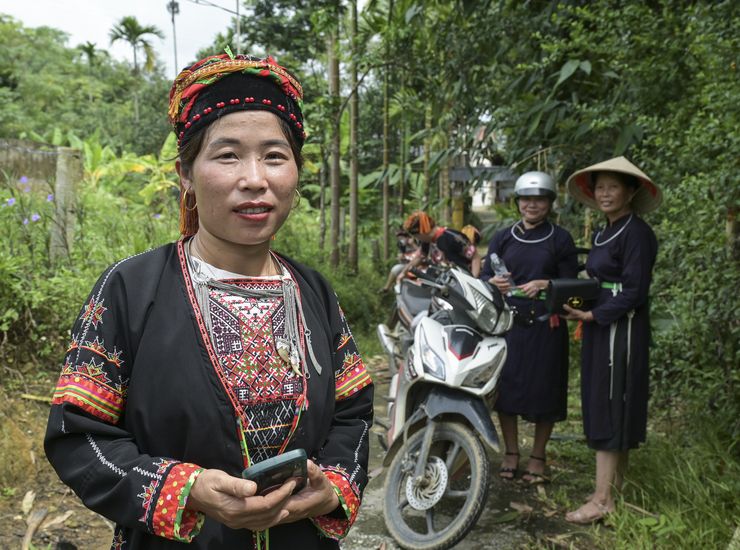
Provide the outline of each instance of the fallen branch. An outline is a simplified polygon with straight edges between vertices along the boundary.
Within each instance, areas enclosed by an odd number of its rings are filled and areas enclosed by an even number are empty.
[[[52,403],[52,398],[43,396],[38,396],[26,393],[24,393],[20,395],[21,398],[34,401],[43,402],[50,404]]]
[[[29,550],[33,536],[36,531],[47,515],[47,508],[40,508],[32,511],[30,515],[27,519],[27,529],[22,542],[22,550]]]

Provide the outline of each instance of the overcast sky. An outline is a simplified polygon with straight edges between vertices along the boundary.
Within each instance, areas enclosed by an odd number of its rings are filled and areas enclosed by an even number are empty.
[[[225,31],[231,20],[232,14],[216,7],[196,4],[193,0],[178,0],[180,14],[175,17],[177,40],[177,59],[179,67],[175,68],[172,20],[167,8],[168,0],[0,0],[0,13],[8,14],[19,20],[27,27],[48,26],[62,30],[69,34],[67,46],[72,47],[89,41],[96,44],[99,49],[107,49],[115,59],[133,61],[131,46],[121,41],[111,46],[109,36],[110,29],[124,16],[135,16],[141,25],[155,25],[165,34],[165,40],[149,37],[158,57],[166,63],[166,76],[173,79],[177,69],[181,69],[189,62],[194,61],[196,52],[212,42],[217,33]],[[236,11],[236,0],[198,0],[202,3],[215,4],[231,11]]]

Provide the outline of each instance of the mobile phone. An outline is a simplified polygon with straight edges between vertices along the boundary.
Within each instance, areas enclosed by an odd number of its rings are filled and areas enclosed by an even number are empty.
[[[257,494],[263,496],[277,489],[286,481],[292,478],[296,480],[296,485],[293,491],[293,495],[306,486],[307,476],[307,456],[304,449],[296,449],[252,465],[242,472],[242,478],[254,481],[257,485]]]

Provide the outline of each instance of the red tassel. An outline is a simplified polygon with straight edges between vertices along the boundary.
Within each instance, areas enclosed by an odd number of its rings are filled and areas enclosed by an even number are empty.
[[[549,319],[549,325],[551,329],[555,329],[559,327],[560,323],[560,317],[557,315],[551,315]]]
[[[582,340],[583,334],[583,321],[579,320],[575,330],[573,336],[574,341],[578,341]]]
[[[183,237],[189,237],[195,235],[199,227],[196,200],[194,194],[185,192],[181,189],[180,210],[180,232]]]

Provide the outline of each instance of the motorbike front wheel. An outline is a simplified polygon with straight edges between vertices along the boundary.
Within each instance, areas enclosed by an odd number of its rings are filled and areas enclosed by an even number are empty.
[[[489,465],[484,448],[478,437],[465,425],[453,422],[440,422],[436,427],[423,478],[417,481],[413,474],[425,431],[421,430],[412,435],[399,450],[389,468],[384,487],[385,506],[384,511],[385,523],[392,537],[404,548],[419,550],[443,550],[451,547],[464,538],[478,520],[487,498],[489,478]]]

